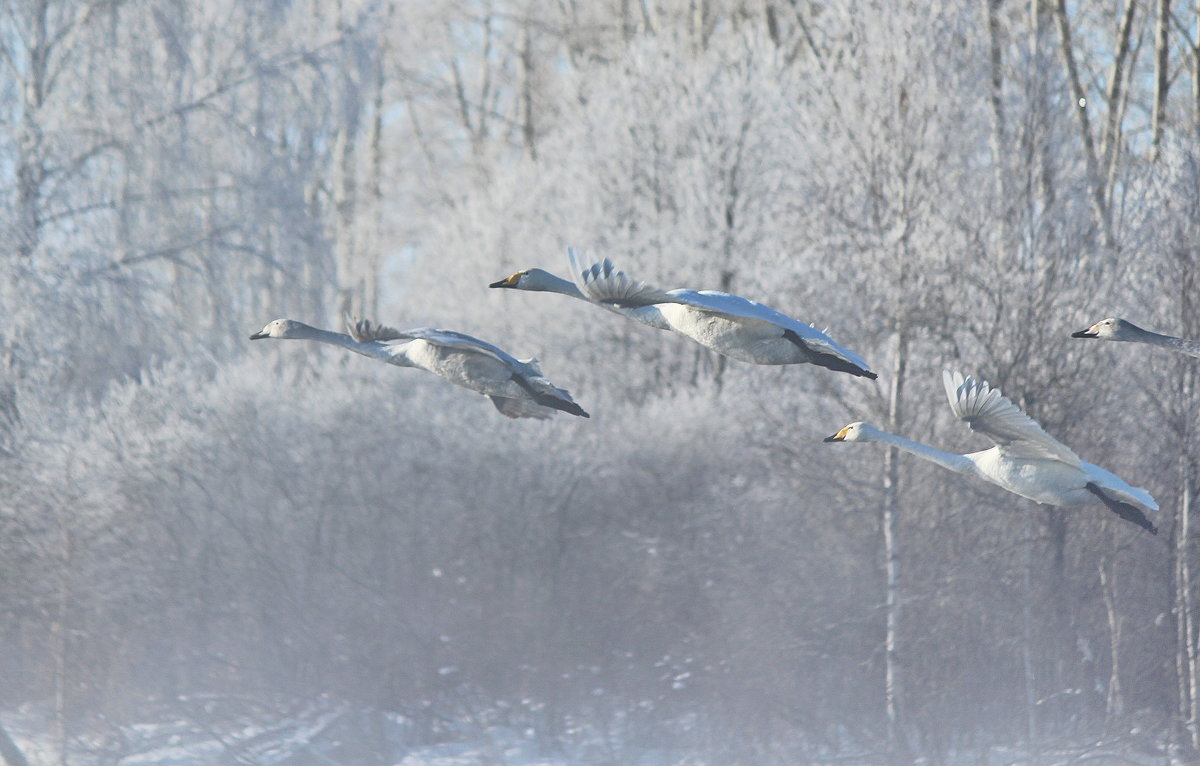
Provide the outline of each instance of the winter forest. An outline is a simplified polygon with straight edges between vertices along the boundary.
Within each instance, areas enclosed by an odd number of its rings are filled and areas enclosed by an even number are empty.
[[[1200,756],[1200,559],[1192,499],[1200,484],[1198,359],[1143,345],[1073,340],[1070,334],[1110,315],[1176,336],[1200,338],[1200,6],[1181,0],[977,0],[969,3],[868,0],[269,0],[11,0],[0,11],[0,759],[8,765],[125,763],[406,764],[1194,763]],[[722,289],[760,301],[828,332],[870,362],[875,382],[808,365],[748,365],[567,297],[487,287],[530,266],[565,276],[569,245],[661,288]],[[1046,507],[884,446],[821,443],[857,419],[956,453],[991,446],[953,417],[941,385],[944,368],[987,379],[1078,454],[1154,494],[1156,537],[1094,505]],[[507,420],[485,398],[421,371],[395,368],[319,343],[250,342],[247,336],[280,317],[341,331],[345,315],[467,332],[539,363],[592,417]]]

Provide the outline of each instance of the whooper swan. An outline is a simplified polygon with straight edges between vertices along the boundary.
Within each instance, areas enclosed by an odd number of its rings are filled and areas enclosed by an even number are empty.
[[[421,328],[399,331],[364,320],[347,322],[351,334],[346,334],[319,329],[291,319],[277,319],[250,336],[251,340],[267,338],[312,340],[332,344],[393,365],[423,369],[454,383],[489,397],[500,412],[510,418],[548,418],[557,410],[584,417],[590,416],[574,402],[567,391],[554,386],[542,374],[535,359],[520,361],[499,348],[466,334],[446,330]]]
[[[1045,504],[1059,506],[1082,505],[1096,497],[1120,517],[1157,535],[1157,529],[1144,512],[1158,510],[1158,505],[1146,490],[1132,486],[1107,470],[1083,461],[1070,449],[1050,436],[1034,421],[1001,393],[984,382],[949,371],[943,373],[943,380],[952,411],[975,431],[981,432],[997,445],[989,449],[964,455],[950,453],[882,430],[862,422],[850,423],[824,442],[879,442],[892,445],[956,472],[976,476],[1023,497]]]
[[[1200,341],[1170,336],[1148,331],[1124,319],[1118,318],[1106,318],[1083,330],[1072,333],[1072,338],[1138,342],[1163,347],[1181,353],[1200,358]]]
[[[679,289],[664,291],[634,279],[616,268],[609,259],[583,269],[577,250],[567,248],[572,274],[579,276],[572,282],[537,268],[524,270],[493,283],[488,287],[559,293],[591,302],[655,328],[672,331],[721,354],[743,362],[767,365],[798,364],[809,363],[873,380],[877,376],[860,356],[837,343],[825,333],[762,304],[739,296],[717,291]]]

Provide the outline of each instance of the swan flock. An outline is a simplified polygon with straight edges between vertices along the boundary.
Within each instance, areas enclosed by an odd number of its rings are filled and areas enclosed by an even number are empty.
[[[607,259],[587,266],[576,249],[568,248],[571,280],[538,268],[525,269],[493,283],[488,287],[564,294],[648,326],[680,335],[717,353],[742,362],[761,365],[809,364],[869,380],[878,378],[863,358],[824,332],[756,301],[721,291],[658,288],[628,276]],[[1121,518],[1157,535],[1157,528],[1146,514],[1160,509],[1148,491],[1131,485],[1105,469],[1080,459],[1070,448],[1053,438],[995,387],[959,372],[945,371],[942,379],[953,415],[994,443],[990,449],[964,454],[947,452],[861,422],[852,422],[824,442],[878,442],[906,451],[950,470],[984,480],[1022,497],[1051,506],[1076,506],[1098,501]],[[401,331],[365,320],[346,318],[347,333],[320,329],[292,319],[275,319],[249,339],[306,340],[330,344],[392,365],[418,368],[488,397],[500,413],[510,418],[546,419],[558,412],[589,418],[567,391],[549,382],[535,359],[520,360],[498,347],[464,333],[423,327]],[[1142,342],[1200,358],[1200,342],[1150,332],[1122,319],[1108,318],[1071,335],[1075,338]]]

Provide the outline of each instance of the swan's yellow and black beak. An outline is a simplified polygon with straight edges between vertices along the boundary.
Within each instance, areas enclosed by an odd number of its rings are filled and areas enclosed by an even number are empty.
[[[517,273],[498,281],[489,284],[489,288],[515,288],[519,282],[522,272],[517,272]]]
[[[1071,338],[1094,338],[1098,337],[1098,333],[1092,330],[1091,328],[1071,333]]]
[[[267,333],[260,331],[249,336],[249,339],[253,340],[266,338],[271,337]]]
[[[849,427],[844,427],[835,434],[824,438],[822,442],[828,443],[844,441],[848,428]]]

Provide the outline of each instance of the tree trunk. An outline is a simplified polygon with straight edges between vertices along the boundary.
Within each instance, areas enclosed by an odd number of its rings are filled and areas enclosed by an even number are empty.
[[[639,32],[646,34],[655,35],[656,33],[653,10],[650,6],[650,0],[640,0],[639,4],[642,20],[639,30]]]
[[[383,245],[383,192],[382,188],[383,150],[382,144],[385,76],[384,59],[387,50],[386,43],[381,51],[375,74],[376,78],[373,99],[373,113],[370,132],[370,162],[368,184],[368,205],[370,209],[370,237],[365,247],[364,280],[362,311],[363,316],[378,317],[379,301],[379,282]],[[389,17],[391,9],[395,6],[389,6]]]
[[[379,52],[375,63],[372,102],[372,117],[369,135],[369,148],[370,154],[365,205],[369,208],[369,233],[363,246],[362,277],[363,281],[362,314],[368,317],[378,317],[379,303],[379,281],[383,258],[384,224],[384,201],[382,178],[384,161],[383,134],[383,117],[385,106],[384,90],[387,79],[387,68],[391,50],[389,34],[395,14],[396,3],[392,0],[387,3],[383,32],[379,40]]]
[[[781,42],[781,37],[779,25],[778,13],[771,0],[767,0],[764,9],[764,18],[767,31],[769,38],[776,47],[780,46]]]
[[[535,140],[536,135],[534,121],[533,96],[533,82],[534,60],[532,47],[531,20],[527,17],[523,24],[521,32],[521,85],[522,131],[523,144],[529,159],[537,161],[537,154]]]
[[[49,0],[37,0],[30,15],[32,29],[28,52],[28,66],[22,86],[21,120],[18,132],[17,198],[16,209],[17,224],[16,237],[17,254],[23,259],[29,258],[39,245],[41,224],[40,209],[43,183],[46,175],[43,153],[43,136],[40,118],[46,95],[47,71],[51,44],[48,22]]]
[[[1195,20],[1193,39],[1198,41],[1192,48],[1192,92],[1193,130],[1200,132],[1200,0],[1196,0],[1194,12]]]
[[[1000,24],[998,14],[999,0],[984,0],[989,41],[990,101],[992,122],[991,145],[995,190],[998,200],[1004,200],[1003,165],[1006,129],[1002,97],[1003,80],[1002,75],[1002,44],[1000,38]]]
[[[714,381],[718,394],[721,390],[723,385],[723,376],[726,369],[728,360],[726,356],[721,354],[717,354],[715,363],[716,367],[714,375]],[[721,270],[719,289],[724,292],[732,292],[735,275],[735,271],[728,269]],[[731,261],[727,259],[724,263],[730,263]]]
[[[1155,47],[1155,85],[1152,112],[1152,152],[1156,159],[1160,149],[1165,118],[1166,102],[1169,86],[1169,42],[1170,0],[1159,0]]]
[[[1025,513],[1023,517],[1024,543],[1025,552],[1023,565],[1022,586],[1023,591],[1022,608],[1022,652],[1023,678],[1026,712],[1026,735],[1028,743],[1032,745],[1037,740],[1038,726],[1037,685],[1033,659],[1034,629],[1033,604],[1033,569],[1035,558],[1033,554],[1035,539],[1033,514]]]
[[[705,29],[706,5],[705,0],[690,0],[690,23],[693,48],[694,52],[698,55],[706,48],[706,36]]]
[[[354,266],[357,251],[355,224],[357,204],[357,187],[355,161],[356,126],[345,124],[338,133],[337,158],[337,180],[335,184],[335,221],[334,244],[337,268],[338,311],[339,317],[359,315],[362,310],[358,280]]]
[[[726,175],[723,218],[724,227],[722,247],[722,263],[731,264],[737,261],[734,251],[736,243],[739,201],[741,193],[741,166],[751,124],[748,114],[741,123],[733,159]],[[730,268],[721,270],[719,290],[731,293],[736,272]],[[715,378],[716,387],[720,392],[727,363],[725,355],[717,355]]]
[[[59,578],[54,620],[51,629],[54,675],[53,681],[54,693],[53,725],[55,744],[57,748],[57,761],[60,766],[67,766],[67,746],[69,734],[67,709],[70,641],[69,636],[70,602],[72,597],[71,574],[73,563],[73,536],[65,515],[66,511],[61,511],[58,519],[61,547],[61,557],[59,561]]]
[[[902,686],[897,657],[898,633],[900,625],[900,611],[897,530],[900,484],[898,460],[899,452],[895,447],[889,447],[884,454],[884,501],[881,521],[884,549],[885,571],[885,712],[887,723],[887,739],[889,754],[893,762],[901,761],[906,748],[900,738]],[[907,338],[904,326],[898,326],[895,335],[895,352],[889,397],[889,428],[897,432],[901,417],[900,409],[907,363]]]
[[[1200,750],[1200,662],[1198,655],[1196,621],[1192,596],[1193,578],[1191,571],[1191,504],[1193,492],[1193,428],[1195,372],[1194,364],[1181,362],[1181,376],[1178,438],[1180,446],[1179,469],[1179,504],[1173,552],[1175,571],[1175,606],[1178,646],[1176,664],[1180,679],[1180,715],[1193,751]],[[1195,330],[1193,295],[1195,280],[1190,253],[1181,251],[1180,307],[1183,334],[1193,337]]]
[[[1124,113],[1124,99],[1122,95],[1122,88],[1128,68],[1124,63],[1129,54],[1132,29],[1137,3],[1129,0],[1118,31],[1117,50],[1110,68],[1106,98],[1108,110],[1102,143],[1103,199],[1108,200],[1115,181],[1115,175],[1120,143],[1121,124]]]
[[[1117,585],[1115,564],[1107,564],[1112,567],[1112,572],[1106,571],[1106,564],[1102,562],[1098,567],[1099,577],[1109,631],[1110,667],[1110,674],[1106,698],[1106,728],[1110,728],[1116,718],[1122,714],[1124,709],[1120,678],[1120,658],[1121,620],[1117,607]]]
[[[1200,749],[1200,731],[1197,727],[1197,657],[1196,650],[1194,608],[1191,595],[1190,546],[1188,542],[1190,534],[1191,472],[1186,448],[1180,458],[1180,497],[1174,548],[1177,642],[1178,646],[1176,662],[1177,671],[1179,675],[1180,715],[1193,751]],[[1190,397],[1190,390],[1185,394]]]
[[[1037,119],[1029,127],[1022,131],[1022,147],[1027,167],[1026,173],[1031,180],[1036,179],[1029,187],[1030,197],[1036,192],[1036,199],[1045,210],[1054,203],[1056,196],[1056,187],[1054,179],[1054,166],[1048,153],[1040,141],[1033,127],[1047,119],[1051,110],[1045,78],[1036,76],[1028,85],[1031,91],[1032,108]],[[1049,3],[1054,0],[1030,0],[1030,18],[1029,57],[1038,72],[1051,65],[1045,51],[1049,24]]]
[[[347,316],[361,316],[364,308],[363,292],[365,286],[361,277],[358,229],[359,202],[358,197],[358,144],[361,109],[360,85],[353,75],[351,66],[346,62],[342,69],[339,126],[334,154],[334,246],[337,275],[338,321]],[[339,2],[337,14],[337,27],[340,34],[346,33]]]
[[[1090,195],[1091,204],[1103,246],[1108,250],[1112,245],[1111,220],[1093,137],[1093,132],[1087,110],[1087,99],[1075,60],[1070,23],[1065,0],[1056,0],[1054,13],[1059,33],[1060,48],[1071,89],[1075,112],[1078,118]]]

